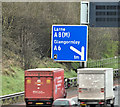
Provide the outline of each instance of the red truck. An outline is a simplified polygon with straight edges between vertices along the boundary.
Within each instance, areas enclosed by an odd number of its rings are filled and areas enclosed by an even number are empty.
[[[56,100],[58,98],[65,98],[66,96],[66,91],[64,85],[64,69],[58,68],[38,68],[34,69],[30,69],[25,71],[25,97],[26,107],[31,106],[51,106],[54,100]]]

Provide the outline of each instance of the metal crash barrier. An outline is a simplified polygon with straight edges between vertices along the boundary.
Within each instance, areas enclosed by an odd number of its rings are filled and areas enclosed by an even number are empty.
[[[24,100],[24,91],[22,92],[16,93],[2,96],[0,96],[0,103],[1,101],[3,106],[4,105],[13,104]]]

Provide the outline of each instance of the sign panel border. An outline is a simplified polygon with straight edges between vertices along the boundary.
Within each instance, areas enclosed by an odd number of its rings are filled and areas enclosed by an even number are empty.
[[[60,24],[62,25],[58,24],[53,24],[51,30],[52,30],[51,33],[51,59],[52,59],[56,62],[87,62],[88,52],[88,25],[68,25]],[[87,33],[86,46],[86,61],[82,61],[68,60],[55,60],[52,58],[53,54],[53,27],[55,26],[86,26],[87,28]]]

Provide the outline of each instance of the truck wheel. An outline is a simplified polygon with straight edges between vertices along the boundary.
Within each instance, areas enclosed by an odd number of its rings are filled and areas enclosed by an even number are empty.
[[[95,104],[91,104],[90,107],[96,107],[96,105]]]
[[[30,107],[30,106],[26,104],[26,107]]]
[[[114,104],[111,104],[111,107],[114,107]]]
[[[65,99],[67,97],[67,93],[65,89],[64,96]]]
[[[66,98],[66,96],[63,97]]]
[[[100,105],[100,107],[103,107],[103,105]]]

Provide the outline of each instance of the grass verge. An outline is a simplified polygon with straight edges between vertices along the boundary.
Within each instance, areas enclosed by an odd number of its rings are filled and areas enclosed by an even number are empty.
[[[24,73],[22,69],[18,67],[11,67],[11,69],[15,71],[15,72],[14,76],[13,74],[7,75],[2,75],[2,95],[13,94],[13,93],[22,92],[24,89]]]
[[[7,74],[2,75],[2,95],[6,95],[15,93],[24,91],[24,70],[19,67],[13,66],[12,66],[8,69],[7,69],[7,73]],[[39,62],[38,67],[39,68],[63,68],[65,70],[64,75],[66,78],[74,77],[78,75],[74,72],[76,71],[70,70],[63,64],[57,63],[52,60],[48,58],[44,58],[43,60]],[[8,72],[12,72],[10,73],[8,73]],[[11,71],[8,71],[9,70]]]

